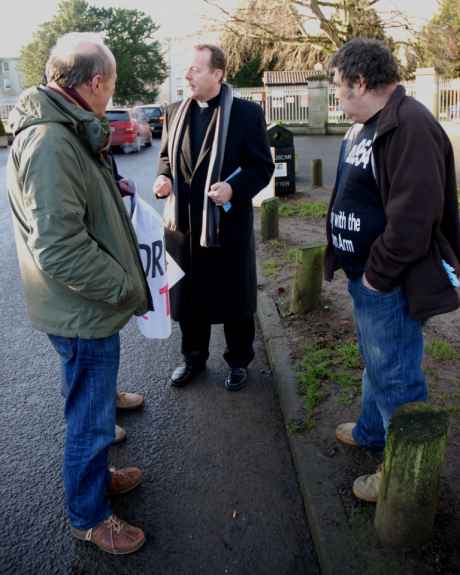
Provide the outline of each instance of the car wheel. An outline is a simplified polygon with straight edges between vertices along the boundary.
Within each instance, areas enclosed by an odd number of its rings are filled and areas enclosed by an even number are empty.
[[[121,150],[122,150],[123,154],[129,154],[132,150],[132,145],[130,144],[124,144],[120,146]]]

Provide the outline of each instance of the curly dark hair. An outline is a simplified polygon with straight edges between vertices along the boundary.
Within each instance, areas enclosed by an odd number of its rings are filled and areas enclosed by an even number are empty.
[[[392,53],[382,41],[373,39],[363,38],[354,38],[342,46],[332,57],[329,64],[330,69],[337,69],[344,80],[348,81],[350,87],[361,78],[364,80],[368,89],[374,89],[398,82],[400,79],[398,65]]]

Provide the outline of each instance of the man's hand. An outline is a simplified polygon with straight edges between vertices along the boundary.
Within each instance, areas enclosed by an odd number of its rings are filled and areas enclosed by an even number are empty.
[[[156,179],[153,186],[153,192],[156,197],[163,198],[169,196],[172,190],[172,183],[171,179],[163,175],[159,175]]]
[[[130,180],[124,178],[119,180],[118,180],[117,184],[122,196],[122,197],[129,196],[134,196],[136,190],[134,182]]]
[[[380,290],[378,290],[371,285],[367,279],[365,274],[363,274],[362,279],[363,286],[373,291],[379,292],[378,291]]]
[[[217,206],[221,206],[230,201],[232,197],[233,193],[232,187],[228,183],[224,182],[215,182],[210,188],[208,195],[211,199]]]

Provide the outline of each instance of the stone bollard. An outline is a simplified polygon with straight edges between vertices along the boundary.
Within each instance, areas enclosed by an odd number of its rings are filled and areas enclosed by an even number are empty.
[[[448,420],[448,413],[421,402],[403,405],[392,417],[385,449],[382,478],[380,485],[375,517],[375,527],[382,543],[393,546],[420,545],[430,539],[437,507],[441,465],[443,461],[447,442]]]
[[[279,217],[278,213],[279,209],[279,200],[276,198],[269,198],[271,199],[264,200],[261,205],[261,237],[263,242],[278,238],[279,234]]]
[[[320,187],[323,185],[322,166],[322,159],[313,159],[311,161],[312,187]]]
[[[314,245],[306,247],[299,248],[296,260],[296,267],[291,290],[290,312],[295,314],[300,313],[305,313],[313,309],[319,304],[321,292],[323,275],[324,245]]]

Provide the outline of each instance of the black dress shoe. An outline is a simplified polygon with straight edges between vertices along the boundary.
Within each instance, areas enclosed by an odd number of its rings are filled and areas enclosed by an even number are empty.
[[[225,387],[228,391],[237,391],[241,389],[246,386],[247,380],[247,370],[244,368],[231,368],[230,372],[226,378],[224,383]]]
[[[185,385],[193,379],[198,374],[205,370],[206,364],[185,364],[176,368],[172,374],[170,380],[170,384],[175,387],[181,387]]]

